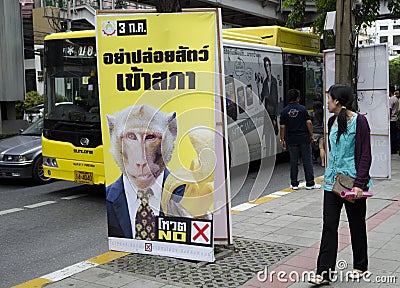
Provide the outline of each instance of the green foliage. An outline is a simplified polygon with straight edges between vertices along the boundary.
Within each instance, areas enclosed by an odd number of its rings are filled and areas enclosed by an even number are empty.
[[[357,32],[362,27],[366,27],[376,20],[379,13],[380,0],[363,0],[361,6],[353,10],[355,18],[355,28]],[[282,7],[287,8],[291,6],[292,10],[288,16],[288,20],[286,26],[291,28],[300,27],[303,23],[305,14],[303,5],[301,4],[306,2],[303,0],[299,1],[291,0],[284,0]],[[317,12],[319,15],[311,26],[315,28],[316,33],[322,35],[324,31],[324,27],[326,12],[332,11],[336,10],[336,0],[313,0],[316,6]],[[385,0],[390,11],[393,16],[393,18],[400,17],[400,0]]]
[[[400,1],[398,0],[388,0],[388,5],[387,5],[392,14],[394,18],[396,18],[400,17]]]
[[[22,117],[23,113],[27,110],[37,105],[42,104],[44,100],[43,95],[40,94],[36,91],[31,91],[27,93],[26,93],[24,101],[20,101],[16,102],[16,113],[18,118]]]
[[[127,4],[125,0],[116,0],[115,3],[115,9],[125,9],[127,8]]]
[[[68,98],[64,95],[63,95],[56,93],[56,103],[63,102],[67,102],[68,100]]]
[[[389,61],[389,81],[390,85],[400,84],[400,56],[398,57],[393,59]]]
[[[336,10],[336,0],[314,0],[316,6],[317,12],[319,15],[316,19],[312,25],[315,31],[318,35],[322,35],[324,31],[324,27],[326,15],[327,12],[334,11]]]
[[[301,1],[295,0],[285,0],[282,6],[283,8],[287,8],[291,7],[292,8],[292,12],[288,15],[288,18],[286,23],[286,27],[293,29],[303,22],[305,16],[306,0],[299,0]]]

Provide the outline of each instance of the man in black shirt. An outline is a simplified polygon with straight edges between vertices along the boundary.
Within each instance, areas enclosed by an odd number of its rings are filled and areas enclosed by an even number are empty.
[[[289,149],[291,170],[290,172],[291,184],[291,188],[297,190],[299,185],[298,176],[298,163],[299,155],[301,154],[303,162],[303,166],[306,180],[306,189],[317,189],[321,187],[321,185],[315,183],[312,161],[311,146],[311,141],[314,141],[312,121],[305,107],[299,104],[300,98],[300,92],[296,89],[290,89],[288,92],[288,105],[281,111],[280,126],[281,144],[283,149]]]

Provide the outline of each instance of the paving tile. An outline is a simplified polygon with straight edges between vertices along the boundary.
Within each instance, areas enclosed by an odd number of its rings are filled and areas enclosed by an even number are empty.
[[[310,247],[311,246],[317,242],[320,241],[313,238],[296,236],[291,238],[285,241],[286,244],[295,245],[306,247]]]
[[[69,278],[67,278],[60,281],[54,282],[52,282],[48,284],[43,286],[43,287],[56,288],[64,288],[68,287],[73,288],[81,288],[89,284],[87,281],[85,281],[77,279]]]
[[[260,238],[260,240],[265,241],[267,241],[279,243],[287,243],[285,242],[293,237],[286,235],[281,235],[274,233],[272,233],[267,235],[262,238]]]
[[[284,227],[280,229],[278,233],[283,235],[298,236],[296,235],[300,236],[304,234],[303,233],[306,231],[304,229],[288,228]]]
[[[254,229],[254,231],[260,232],[264,232],[268,234],[271,233],[275,232],[281,229],[281,228],[277,226],[273,226],[266,224],[264,225],[257,225]]]
[[[381,258],[369,257],[369,271],[373,272],[375,270],[382,271],[384,268],[384,271],[389,272],[393,272],[400,268],[400,262],[392,260],[382,259]]]
[[[86,285],[82,287],[85,288],[108,288],[121,287],[119,286],[105,286],[98,283],[89,283]]]
[[[298,256],[307,257],[311,258],[316,260],[318,256],[319,250],[319,249],[311,247],[308,248],[302,251],[298,254],[297,254]]]
[[[315,259],[307,257],[297,256],[295,256],[285,262],[285,265],[288,265],[306,269],[308,270],[312,270],[316,268],[316,263]]]
[[[123,272],[119,272],[106,277],[93,282],[93,283],[115,287],[122,287],[127,284],[130,283],[137,281],[139,278],[135,276],[134,277],[132,273]]]
[[[390,260],[397,261],[400,259],[400,251],[391,250],[385,249],[379,249],[374,254],[370,255],[375,258]],[[386,247],[387,246],[383,247],[386,248]]]
[[[73,275],[72,278],[82,280],[93,283],[99,283],[101,282],[96,282],[115,274],[115,272],[109,270],[96,267],[89,269]]]
[[[146,279],[139,279],[136,281],[132,282],[120,287],[127,288],[143,288],[141,287],[150,288],[160,288],[165,286],[168,284]]]

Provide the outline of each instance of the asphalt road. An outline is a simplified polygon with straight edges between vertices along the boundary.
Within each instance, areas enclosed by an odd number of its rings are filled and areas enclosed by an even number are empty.
[[[107,237],[105,199],[103,190],[97,192],[92,186],[87,186],[77,189],[72,187],[81,187],[72,183],[60,181],[39,186],[33,186],[28,182],[14,181],[2,181],[0,185],[0,238],[0,287],[10,287],[66,267],[103,253],[108,250],[106,241]]]
[[[7,181],[1,180],[0,185],[0,245],[0,287],[10,287],[50,273],[98,255],[108,251],[105,200],[104,189],[61,181],[39,186],[33,186],[29,181]],[[276,162],[271,160],[263,171],[259,172],[259,165],[254,164],[249,167],[237,167],[232,173],[232,207],[248,201],[253,198],[269,194],[289,186],[289,163],[283,159]],[[318,165],[314,165],[315,176],[323,175],[323,169]],[[299,180],[304,179],[302,167],[299,167]],[[249,170],[247,177],[241,176]]]

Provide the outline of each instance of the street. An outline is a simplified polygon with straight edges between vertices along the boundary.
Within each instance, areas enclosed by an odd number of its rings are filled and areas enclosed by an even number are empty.
[[[40,186],[32,186],[31,182],[17,181],[2,181],[0,185],[0,193],[2,201],[0,203],[1,254],[0,275],[0,287],[10,287],[58,270],[98,255],[108,251],[105,200],[104,190],[98,187],[77,185],[68,182],[58,181]],[[280,160],[275,166],[270,183],[261,195],[266,195],[284,188],[289,187],[289,162]],[[252,165],[250,172],[244,183],[240,192],[232,197],[232,207],[240,204],[249,201],[249,192],[258,173],[256,169],[258,165]],[[315,164],[315,177],[323,175],[323,168]],[[299,167],[299,181],[304,179],[302,167]],[[69,185],[69,189],[64,188]]]

